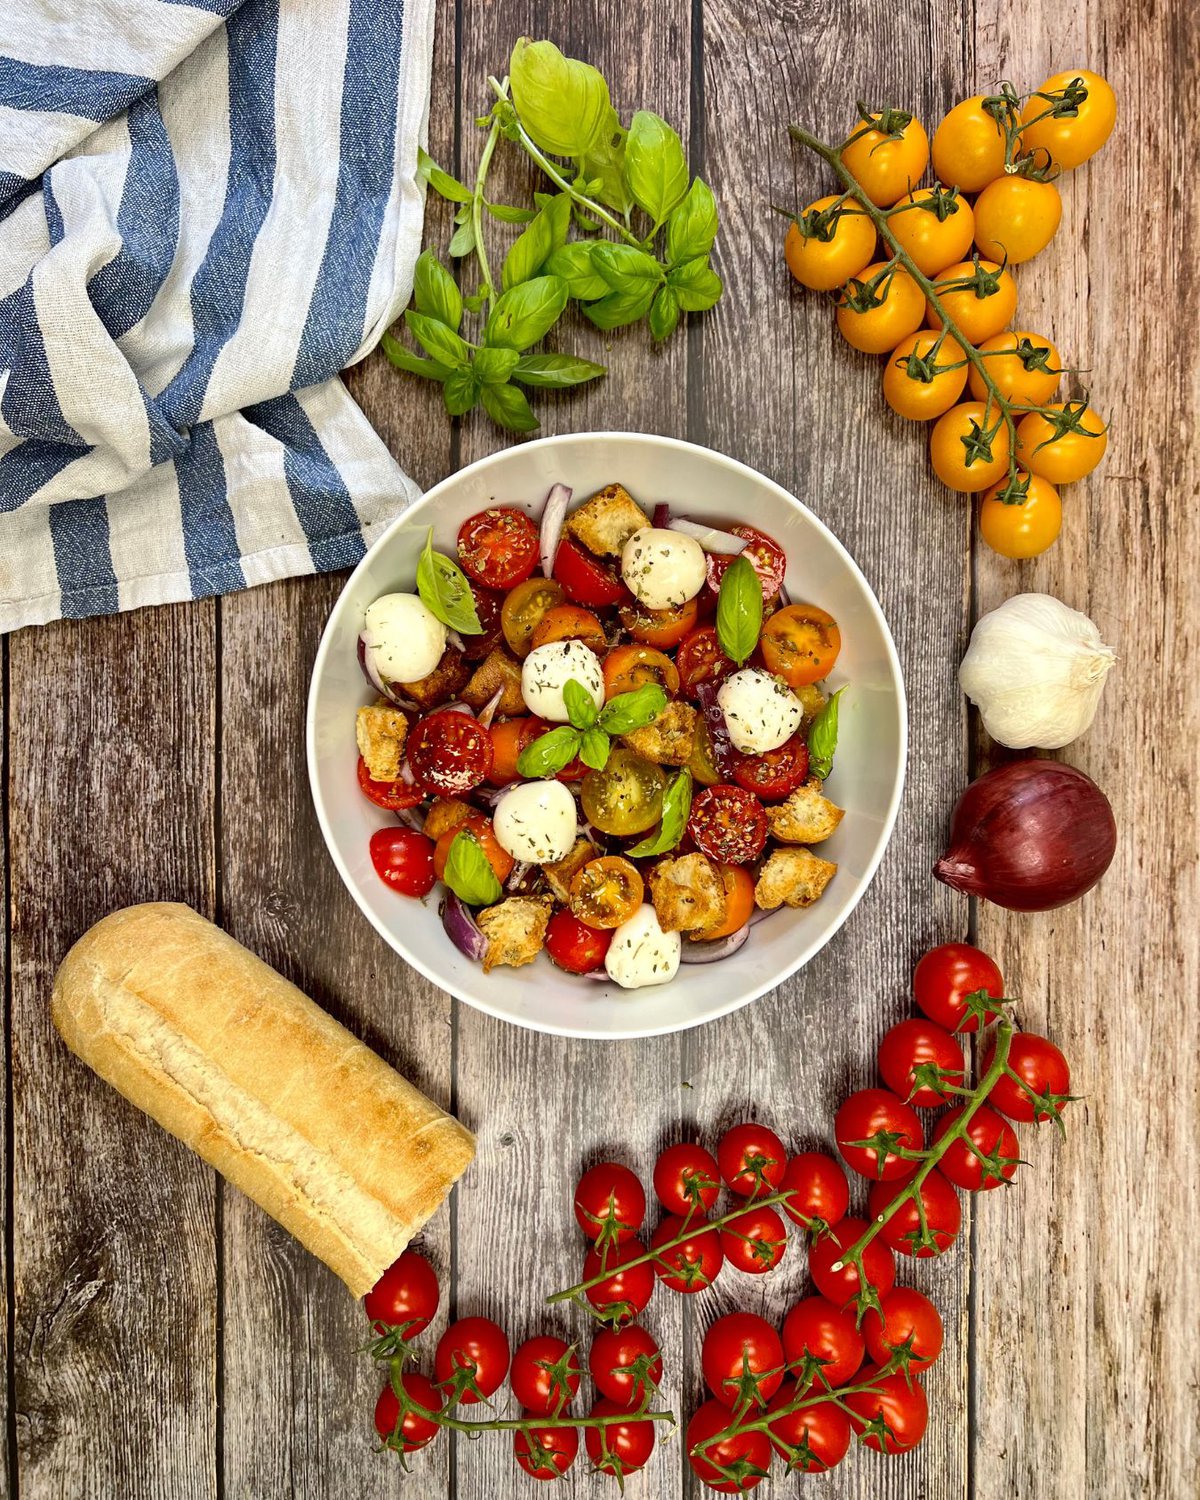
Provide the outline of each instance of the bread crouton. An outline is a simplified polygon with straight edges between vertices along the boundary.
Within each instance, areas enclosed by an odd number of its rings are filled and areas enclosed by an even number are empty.
[[[693,751],[699,715],[695,708],[679,700],[672,700],[653,722],[623,736],[624,743],[646,759],[661,765],[682,766],[688,763]]]
[[[521,667],[519,662],[504,649],[497,647],[491,651],[484,661],[477,667],[462,691],[462,700],[475,710],[480,711],[500,688],[503,692],[497,711],[500,715],[511,716],[525,713],[526,707],[521,691]]]
[[[687,932],[716,926],[725,918],[726,906],[725,886],[719,868],[704,855],[698,852],[659,861],[649,873],[649,883],[652,900],[660,926],[664,932],[674,931]]]
[[[650,519],[621,484],[613,483],[597,492],[568,518],[566,529],[589,550],[599,555],[619,555],[625,543],[634,532],[650,525]]]
[[[460,826],[478,810],[458,798],[438,797],[433,803],[425,819],[423,832],[435,842],[447,832]]]
[[[414,701],[425,711],[452,700],[461,690],[471,674],[461,650],[448,645],[442,657],[432,673],[417,681],[397,684],[399,694]]]
[[[806,847],[776,849],[761,867],[755,889],[755,900],[759,907],[770,911],[784,904],[791,907],[808,907],[819,898],[837,871],[837,865],[813,854]]]
[[[784,802],[766,809],[771,834],[782,842],[808,845],[823,841],[835,831],[844,815],[844,811],[822,795],[821,788],[823,784],[818,778],[811,778],[793,791]]]
[[[483,969],[485,973],[500,965],[518,967],[532,962],[541,950],[550,913],[550,902],[545,898],[514,896],[480,912],[476,920],[488,943],[483,959]]]
[[[570,904],[570,884],[575,874],[600,853],[596,845],[584,837],[580,837],[563,860],[542,866],[543,873],[551,891],[559,901]]]
[[[826,694],[816,685],[809,684],[792,689],[803,706],[803,720],[806,727],[816,718],[827,702]]]
[[[356,716],[356,742],[370,776],[378,781],[393,781],[400,778],[404,746],[409,725],[405,713],[381,697],[372,705],[361,707]]]

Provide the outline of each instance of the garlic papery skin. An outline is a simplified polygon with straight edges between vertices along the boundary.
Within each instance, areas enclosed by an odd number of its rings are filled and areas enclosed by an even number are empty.
[[[1089,617],[1048,594],[1024,592],[1009,599],[977,621],[958,675],[964,692],[979,709],[987,733],[1000,744],[1014,749],[1058,749],[1072,742],[1091,725],[1108,672],[1117,658]]]

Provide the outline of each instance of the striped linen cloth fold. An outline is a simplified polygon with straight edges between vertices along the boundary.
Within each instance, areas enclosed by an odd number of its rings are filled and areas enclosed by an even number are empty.
[[[428,115],[434,0],[8,0],[0,9],[0,630],[231,591],[288,575],[346,567],[416,493],[336,376],[369,351],[409,299],[424,213],[416,162]]]

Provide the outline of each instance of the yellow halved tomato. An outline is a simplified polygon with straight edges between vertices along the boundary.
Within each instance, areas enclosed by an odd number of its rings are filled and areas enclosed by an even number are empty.
[[[1005,165],[1005,135],[1000,123],[984,106],[984,96],[973,96],[952,108],[937,127],[932,140],[932,156],[935,174],[940,181],[967,193],[978,193],[989,183],[1003,174]]]
[[[501,623],[505,640],[515,655],[522,658],[528,655],[533,645],[533,634],[543,618],[550,610],[562,604],[565,596],[562,585],[552,579],[531,578],[516,585],[505,598],[501,611]]]
[[[657,683],[671,696],[678,694],[680,679],[675,663],[660,650],[641,644],[625,644],[613,648],[604,659],[603,670],[607,700],[621,693],[632,691],[648,683]]]
[[[714,756],[711,737],[707,726],[701,718],[698,721],[687,766],[695,781],[704,786],[719,784],[721,776],[717,768]]]
[[[993,406],[989,411],[983,402],[963,402],[940,417],[931,432],[930,454],[933,467],[939,478],[951,489],[968,493],[986,489],[1000,481],[1007,472],[1010,442],[1007,426]]]
[[[1055,403],[1046,408],[1046,413],[1029,413],[1018,423],[1016,455],[1023,466],[1055,485],[1073,482],[1085,476],[1095,468],[1105,453],[1108,439],[1106,426],[1098,414],[1083,402]]]
[[[873,203],[885,207],[891,206],[920,182],[929,160],[929,141],[924,128],[918,120],[904,111],[886,110],[870,116],[870,124],[860,120],[840,154],[843,164],[850,170]]]
[[[834,617],[813,604],[793,604],[776,611],[764,624],[761,639],[763,658],[768,670],[781,676],[793,689],[822,680],[831,671],[840,651],[840,631]]]
[[[912,420],[929,420],[939,417],[957,402],[966,382],[967,370],[962,349],[956,340],[946,335],[937,349],[940,335],[936,332],[924,331],[909,335],[893,350],[884,368],[883,395],[896,414]]]
[[[636,641],[664,650],[677,645],[695,628],[699,614],[699,600],[694,598],[677,607],[658,610],[651,609],[637,601],[622,604],[619,609],[620,622]]]
[[[1029,260],[1047,246],[1058,229],[1062,212],[1061,198],[1055,183],[1010,174],[985,186],[975,202],[975,242],[981,254],[992,260],[1017,264]]]
[[[1017,289],[1012,275],[993,261],[981,259],[975,261],[963,261],[949,267],[936,279],[935,288],[950,317],[968,340],[976,346],[999,333],[1011,322],[1017,303]],[[927,310],[930,327],[942,327],[940,316],[930,303]]]
[[[742,928],[753,913],[755,905],[754,897],[755,881],[751,873],[743,866],[720,864],[719,868],[725,892],[726,908],[724,918],[711,929],[703,929],[694,935],[699,939],[709,941],[728,936]]]
[[[1038,334],[1022,331],[1007,331],[983,342],[978,351],[984,357],[989,375],[1003,398],[1016,405],[1042,405],[1051,400],[1058,386],[1062,371],[1059,353],[1050,340]],[[971,392],[979,401],[987,398],[988,390],[978,370],[972,367],[968,375]]]
[[[959,260],[969,252],[975,234],[975,219],[970,203],[956,192],[949,192],[940,187],[925,187],[905,196],[888,219],[888,228],[922,273],[932,277]]]
[[[1038,556],[1053,544],[1061,531],[1062,509],[1058,491],[1046,479],[1017,470],[1018,485],[1024,487],[1024,498],[1019,502],[1007,502],[999,497],[1008,488],[1006,478],[982,495],[979,517],[979,533],[988,546],[1000,555],[1014,560]]]
[[[861,271],[873,258],[877,237],[873,222],[860,207],[831,195],[814,201],[789,227],[785,241],[785,257],[791,274],[800,283],[814,290],[833,290]]]
[[[607,929],[616,928],[631,917],[643,903],[644,887],[642,875],[633,863],[621,856],[605,856],[591,861],[575,874],[569,888],[571,912],[581,921],[592,928]]]
[[[836,317],[838,327],[844,338],[855,348],[869,354],[886,353],[895,346],[899,339],[920,328],[925,314],[925,297],[909,273],[892,261],[882,261],[868,266],[844,287],[838,301]]]
[[[534,629],[531,639],[532,649],[558,641],[578,640],[600,656],[607,650],[607,642],[602,625],[594,613],[577,605],[561,604],[548,609]]]
[[[1107,140],[1114,126],[1117,113],[1116,97],[1110,85],[1098,74],[1081,68],[1057,73],[1045,81],[1037,92],[1029,98],[1022,111],[1021,140],[1024,150],[1044,149],[1060,167],[1075,168],[1090,158]]]

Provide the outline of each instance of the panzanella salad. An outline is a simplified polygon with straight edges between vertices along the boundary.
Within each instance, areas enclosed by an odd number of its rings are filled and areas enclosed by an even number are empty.
[[[837,622],[820,607],[786,598],[784,552],[772,538],[745,524],[723,530],[672,515],[664,505],[648,516],[623,486],[614,482],[568,514],[572,491],[556,484],[537,526],[521,508],[495,504],[466,520],[457,537],[457,561],[433,550],[431,532],[418,563],[415,593],[385,594],[366,610],[359,661],[379,697],[357,712],[358,781],[365,796],[400,820],[372,834],[370,856],[381,879],[396,892],[421,899],[443,882],[442,921],[450,940],[485,969],[531,963],[542,950],[567,973],[607,978],[628,989],[668,982],[683,963],[708,962],[739,950],[758,915],[819,900],[838,868],[812,850],[838,827],[843,812],[823,794],[837,740],[838,698],[820,690],[841,649]]]

